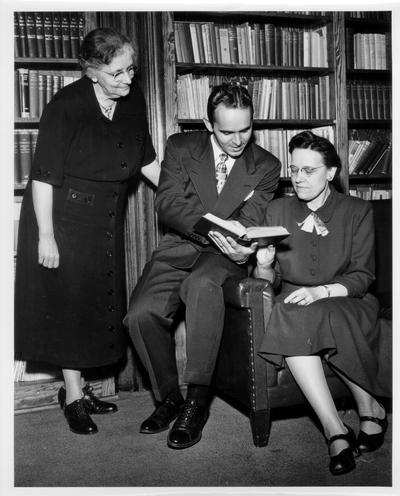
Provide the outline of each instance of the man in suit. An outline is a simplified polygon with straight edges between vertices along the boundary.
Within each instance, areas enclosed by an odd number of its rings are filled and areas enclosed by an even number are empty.
[[[215,87],[209,97],[207,109],[208,119],[204,119],[207,131],[175,134],[168,139],[156,199],[156,207],[159,219],[169,230],[152,256],[131,296],[128,313],[124,320],[137,351],[149,374],[157,406],[154,412],[141,424],[140,433],[157,433],[168,429],[170,423],[177,418],[168,435],[168,446],[172,448],[187,448],[199,441],[208,416],[210,397],[210,386],[223,330],[224,306],[222,285],[229,276],[245,277],[247,257],[256,250],[256,244],[246,247],[239,245],[231,238],[227,238],[231,248],[229,255],[224,254],[208,239],[195,232],[194,225],[207,212],[245,226],[256,225],[262,221],[265,204],[272,199],[280,174],[280,163],[273,155],[251,142],[253,115],[252,101],[246,89],[240,85],[230,84]],[[174,339],[175,317],[183,302],[186,309],[186,364],[184,380],[188,385],[186,400],[182,397],[178,384]]]

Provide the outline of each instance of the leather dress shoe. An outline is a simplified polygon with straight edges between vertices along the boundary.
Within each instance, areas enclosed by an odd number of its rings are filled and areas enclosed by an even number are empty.
[[[75,401],[68,405],[64,405],[64,414],[66,418],[69,425],[71,431],[77,434],[94,434],[98,432],[98,429],[96,425],[92,420],[87,411],[83,400],[82,398]]]
[[[167,443],[170,448],[177,449],[182,449],[190,447],[200,441],[202,434],[202,430],[208,418],[209,413],[208,406],[201,405],[193,399],[187,399],[184,404],[183,408],[171,429],[168,436]]]
[[[378,418],[369,416],[360,416],[360,422],[364,422],[369,421],[378,424],[382,428],[381,432],[373,434],[368,434],[364,431],[360,430],[357,440],[357,445],[360,452],[371,452],[376,450],[381,447],[384,441],[384,437],[388,426],[387,415],[385,411],[385,415],[383,419]]]
[[[328,447],[335,441],[341,439],[347,441],[350,447],[345,448],[336,455],[330,457],[330,461],[329,468],[333,475],[341,475],[349,472],[353,470],[356,466],[355,462],[354,455],[359,455],[355,435],[353,431],[350,427],[345,424],[345,426],[348,430],[348,434],[340,434],[332,436],[328,441]]]
[[[93,387],[88,384],[82,389],[83,394],[84,394],[83,398],[84,404],[89,414],[104,414],[113,413],[117,411],[117,407],[114,403],[105,402],[101,400],[96,397],[93,391]],[[64,387],[61,387],[58,393],[58,400],[61,408],[63,408],[65,404],[66,398],[66,391]]]
[[[140,426],[140,433],[151,434],[158,433],[167,430],[170,424],[178,415],[183,405],[184,401],[180,393],[174,392],[167,396],[163,402],[160,402],[155,410]]]

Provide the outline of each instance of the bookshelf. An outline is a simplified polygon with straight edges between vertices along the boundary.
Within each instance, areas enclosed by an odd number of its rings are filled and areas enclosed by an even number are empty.
[[[392,140],[392,116],[391,112],[392,90],[391,57],[391,12],[375,11],[373,12],[347,12],[345,18],[346,67],[348,114],[348,137],[349,145],[348,156],[349,190],[351,194],[367,199],[381,199],[391,198],[392,188],[392,156],[391,152]]]
[[[391,59],[390,48],[390,17],[384,12],[343,13],[345,12],[172,12],[163,14],[164,39],[169,41],[164,48],[166,95],[172,110],[167,125],[172,132],[203,128],[202,118],[209,86],[231,79],[238,80],[247,85],[252,94],[256,109],[254,124],[256,142],[262,134],[265,139],[259,143],[281,158],[283,164],[281,182],[285,189],[289,182],[285,169],[287,165],[287,141],[295,130],[314,129],[334,141],[342,161],[341,181],[346,193],[353,189],[354,181],[360,179],[361,187],[376,185],[377,189],[391,183],[391,176],[379,174],[359,174],[355,177],[349,173],[350,151],[356,131],[365,137],[366,130],[374,129],[387,134],[391,131],[390,109],[382,106],[390,100]],[[374,118],[351,113],[349,89],[352,85],[379,96],[382,108],[376,103]],[[351,65],[355,55],[360,53],[360,47],[349,43],[349,34],[368,42],[371,49],[376,42],[380,47],[374,63]],[[289,115],[281,108],[277,110],[276,105],[282,105],[283,97],[287,99],[286,107],[304,109],[310,108],[310,94],[312,90],[311,103],[316,96],[324,99],[323,107]],[[257,112],[272,91],[276,93],[275,109],[271,114]],[[263,80],[270,84],[269,89],[263,93],[257,85],[262,85]],[[231,54],[246,48],[247,58]],[[320,38],[316,45],[317,57],[310,54],[315,48],[313,35]],[[296,88],[287,90],[288,82],[292,82]],[[383,57],[382,41],[388,53]],[[375,31],[376,36],[364,36]],[[241,49],[238,40],[243,36]],[[228,49],[229,55],[222,55]],[[347,109],[342,102],[348,102]]]

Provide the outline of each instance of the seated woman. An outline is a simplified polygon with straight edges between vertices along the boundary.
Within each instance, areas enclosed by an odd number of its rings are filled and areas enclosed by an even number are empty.
[[[293,376],[320,420],[329,447],[330,469],[333,475],[343,474],[355,468],[354,454],[378,449],[383,443],[388,424],[384,407],[376,400],[374,396],[390,396],[391,377],[380,377],[377,350],[379,332],[377,324],[378,302],[375,297],[367,292],[374,279],[374,232],[372,207],[369,202],[339,193],[331,184],[338,174],[341,164],[334,146],[327,140],[307,131],[293,137],[289,145],[291,156],[291,179],[296,196],[281,198],[270,203],[266,212],[266,225],[284,225],[291,234],[281,244],[258,249],[255,275],[271,281],[277,292],[276,300],[260,351],[261,356],[281,367],[284,359]],[[343,423],[335,407],[322,367],[322,357],[353,393],[360,418],[360,431],[357,438],[351,428]]]

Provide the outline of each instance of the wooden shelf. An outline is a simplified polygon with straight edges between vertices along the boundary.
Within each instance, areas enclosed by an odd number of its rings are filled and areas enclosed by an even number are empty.
[[[362,182],[374,183],[375,182],[391,182],[392,180],[392,175],[390,174],[375,174],[377,175],[369,174],[351,174],[353,175],[349,175],[349,181],[353,183]]]
[[[370,19],[347,17],[346,15],[345,20],[346,27],[352,27],[357,29],[361,32],[366,30],[370,31],[372,27],[374,32],[391,31],[391,21],[389,20]]]
[[[270,21],[283,23],[287,25],[299,25],[320,26],[332,22],[332,14],[322,15],[293,14],[289,12],[247,11],[214,11],[210,12],[196,11],[175,11],[174,16],[175,20],[182,21],[191,20],[190,22],[208,21],[225,23],[233,21],[238,22],[245,18],[247,22],[265,22]]]
[[[15,58],[14,63],[15,67],[22,67],[29,66],[42,67],[54,69],[55,68],[80,69],[78,59],[72,58],[54,58],[24,57]]]
[[[324,120],[269,120],[255,119],[253,125],[254,128],[276,128],[283,127],[293,129],[311,128],[318,127],[334,125],[335,121],[334,119]],[[204,123],[202,119],[178,119],[178,124],[184,126],[191,126],[195,127],[204,126]]]
[[[190,72],[199,73],[206,73],[227,72],[231,71],[238,72],[248,72],[254,74],[266,74],[270,73],[273,75],[279,74],[302,75],[310,75],[319,76],[334,73],[333,69],[328,67],[304,67],[282,66],[262,66],[239,64],[210,64],[188,63],[184,63],[176,63],[176,70],[177,74],[182,74]]]
[[[392,120],[386,119],[362,119],[356,120],[350,119],[348,122],[348,127],[351,128],[379,128],[390,129],[392,126]]]
[[[376,79],[391,80],[392,75],[390,70],[365,69],[348,69],[347,74],[348,78],[355,79]]]
[[[41,119],[37,117],[35,118],[26,118],[16,117],[14,121],[15,127],[21,128],[26,126],[29,127],[35,126],[35,127],[39,124],[40,120]]]

